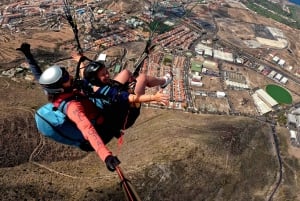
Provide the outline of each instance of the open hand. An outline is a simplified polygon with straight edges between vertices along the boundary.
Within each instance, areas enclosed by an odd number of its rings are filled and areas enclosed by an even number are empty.
[[[154,96],[154,100],[166,106],[167,104],[168,106],[170,97],[168,94],[164,94],[163,91],[164,90],[159,90]]]

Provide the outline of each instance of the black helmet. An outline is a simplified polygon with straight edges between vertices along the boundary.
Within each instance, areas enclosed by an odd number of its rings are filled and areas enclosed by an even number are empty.
[[[93,85],[101,85],[101,83],[97,77],[97,71],[103,69],[105,66],[106,65],[102,62],[98,61],[91,61],[86,67],[84,70],[84,78]]]
[[[64,88],[62,86],[63,83],[69,80],[69,74],[65,68],[57,65],[54,65],[48,68],[44,71],[39,79],[39,84],[46,90],[48,94],[55,94],[64,92]]]

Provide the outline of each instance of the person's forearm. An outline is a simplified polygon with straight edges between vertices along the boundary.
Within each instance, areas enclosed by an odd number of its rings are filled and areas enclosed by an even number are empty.
[[[137,103],[148,102],[155,101],[155,96],[153,95],[142,95],[138,96],[134,94],[130,94],[128,98],[130,103]]]
[[[102,161],[104,161],[107,156],[112,154],[106,146],[93,126],[90,121],[85,115],[84,113],[78,105],[81,105],[78,103],[71,102],[68,106],[67,109],[67,115],[69,118],[71,120],[76,124],[78,128],[81,132],[86,140],[88,140]]]
[[[79,70],[80,68],[80,77],[83,78],[84,78],[84,70],[86,66],[83,62],[80,64]]]

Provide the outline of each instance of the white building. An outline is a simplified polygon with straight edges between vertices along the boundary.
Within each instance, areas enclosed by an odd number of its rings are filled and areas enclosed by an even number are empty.
[[[300,108],[297,108],[291,112],[291,114],[296,115],[300,115]]]
[[[278,63],[278,65],[283,66],[285,64],[285,60],[281,59],[280,59]]]
[[[106,61],[106,54],[101,54],[103,53],[99,54],[99,55],[96,60],[97,61]]]
[[[217,98],[224,98],[226,96],[225,92],[217,91],[216,94]]]
[[[275,79],[279,80],[278,81],[283,77],[279,72],[275,77]]]
[[[281,83],[286,84],[288,80],[288,78],[284,77],[280,80]]]
[[[212,49],[205,49],[204,52],[204,56],[211,56],[212,57],[213,56],[213,52]]]
[[[204,54],[204,50],[195,50],[199,55],[203,55]]]
[[[261,65],[258,67],[258,71],[261,72],[265,69],[265,66]]]
[[[277,63],[280,59],[278,56],[274,56],[272,60]]]
[[[213,54],[214,58],[227,61],[229,62],[233,62],[234,61],[233,56],[233,54],[231,53],[218,50],[213,50]]]
[[[197,75],[193,75],[192,78],[192,80],[197,81],[201,81],[202,80],[202,76]]]
[[[273,108],[278,105],[278,102],[271,97],[267,92],[262,89],[259,89],[255,91],[255,95],[256,93],[258,97],[268,105],[272,108]]]
[[[244,63],[244,59],[242,58],[236,58],[235,62],[236,60],[236,63],[240,64]]]
[[[206,45],[204,45],[200,43],[198,43],[195,48],[195,50],[198,54],[202,55],[203,54],[206,56],[212,56],[212,48]]]
[[[249,89],[249,86],[246,84],[241,83],[228,80],[225,80],[226,85],[229,86],[237,88],[245,89]]]
[[[287,120],[288,124],[292,126],[297,127],[297,122],[296,115],[294,114],[290,114],[290,112],[287,116]]]
[[[273,70],[267,75],[267,77],[272,78],[276,75],[277,72]]]
[[[256,93],[255,93],[251,95],[253,96],[252,97],[254,101],[254,105],[255,104],[259,114],[262,115],[266,114],[272,111],[272,108],[265,103],[265,102],[260,99]]]
[[[293,140],[296,141],[297,139],[297,132],[294,130],[290,130],[290,138],[293,142]]]
[[[201,82],[192,81],[190,82],[191,86],[202,87],[203,85],[203,83]]]

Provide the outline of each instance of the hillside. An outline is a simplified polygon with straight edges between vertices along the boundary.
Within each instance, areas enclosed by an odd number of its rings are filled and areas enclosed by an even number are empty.
[[[127,131],[124,139],[125,141],[118,155],[124,172],[135,186],[142,200],[264,200],[274,188],[278,171],[278,164],[270,138],[270,129],[268,125],[248,118],[191,114],[157,109],[144,108],[136,125]],[[122,200],[123,193],[118,184],[119,180],[116,173],[110,173],[94,153],[87,154],[76,149],[57,144],[42,137],[35,130],[31,112],[22,112],[15,109],[10,111],[10,115],[1,118],[1,139],[2,150],[0,176],[0,200]],[[114,139],[109,145],[113,151],[117,154],[117,143]],[[292,197],[296,195],[292,193],[284,196]]]

